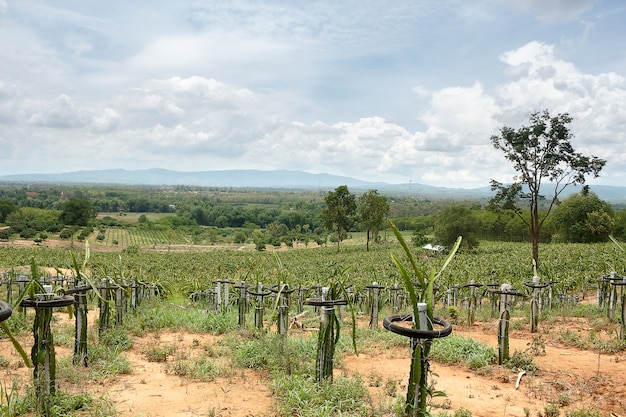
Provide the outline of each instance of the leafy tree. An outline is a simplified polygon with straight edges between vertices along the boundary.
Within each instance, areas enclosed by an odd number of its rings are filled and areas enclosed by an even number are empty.
[[[320,216],[324,222],[324,226],[328,230],[337,232],[337,252],[339,252],[340,242],[342,239],[342,233],[349,228],[353,224],[355,217],[357,208],[356,201],[356,197],[349,191],[347,186],[343,185],[338,187],[332,192],[329,191],[325,199],[326,206],[322,211]]]
[[[0,200],[0,223],[4,223],[6,220],[7,215],[14,212],[18,210],[18,208],[12,201],[8,200]]]
[[[10,228],[2,228],[4,229],[0,229],[0,240],[6,240],[10,239],[12,233]]]
[[[534,264],[539,266],[539,241],[541,228],[560,195],[567,186],[575,184],[583,184],[587,175],[598,176],[606,161],[594,156],[589,157],[575,151],[570,142],[573,137],[567,125],[573,120],[566,112],[552,118],[547,110],[531,114],[529,126],[523,126],[516,130],[510,127],[502,127],[499,134],[491,137],[493,146],[504,153],[507,160],[511,161],[518,174],[511,185],[504,185],[495,180],[491,180],[491,189],[498,191],[490,202],[490,207],[498,209],[510,209],[526,223],[529,229]],[[545,212],[540,216],[539,207],[540,201],[547,198],[540,193],[551,186],[552,189]],[[523,202],[527,203],[530,216],[527,220],[522,214],[524,210]],[[542,190],[542,182],[547,179],[551,184],[545,184]]]
[[[431,217],[422,216],[415,219],[415,228],[411,240],[414,245],[420,247],[428,243],[429,239],[429,234],[432,230],[432,221]]]
[[[481,223],[473,211],[463,206],[457,205],[445,208],[440,214],[436,216],[434,224],[434,232],[437,242],[443,245],[453,245],[460,236],[462,236],[464,245],[471,247],[479,245],[476,236],[481,227]]]
[[[616,212],[615,221],[613,232],[614,237],[622,240],[626,240],[626,209],[623,209]]]
[[[87,199],[69,199],[62,204],[62,210],[58,220],[67,225],[87,226],[95,217],[97,213],[95,208]]]
[[[560,238],[568,242],[577,242],[586,243],[607,241],[610,233],[615,222],[614,218],[615,214],[611,206],[606,202],[602,200],[585,186],[581,192],[572,195],[559,204],[554,211],[554,221],[559,233]]]
[[[379,194],[377,190],[370,190],[362,195],[359,199],[358,209],[360,218],[367,231],[366,250],[369,251],[370,235],[376,243],[378,240],[378,235],[380,227],[388,214],[390,209],[387,198]]]

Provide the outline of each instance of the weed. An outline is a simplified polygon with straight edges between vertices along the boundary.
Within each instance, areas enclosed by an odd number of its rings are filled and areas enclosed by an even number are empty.
[[[528,321],[527,319],[517,319],[515,320],[511,320],[510,325],[510,329],[513,330],[523,330],[525,327]]]
[[[448,306],[446,309],[446,315],[450,320],[452,324],[457,324],[459,317],[459,308],[455,306]]]
[[[121,328],[113,328],[105,331],[102,335],[100,339],[101,343],[108,347],[116,349],[123,351],[127,350],[132,347],[132,341],[129,337],[128,333],[125,329]]]
[[[544,408],[544,416],[547,417],[559,417],[560,415],[560,408],[558,404],[553,403],[546,405]]]
[[[589,408],[582,408],[575,410],[570,410],[566,412],[566,417],[602,417],[603,415],[600,411],[593,407]]]
[[[563,407],[565,407],[571,404],[571,398],[566,394],[560,394],[556,400],[554,402],[560,406]]]
[[[568,329],[566,330],[560,331],[557,338],[558,342],[568,347],[585,348],[586,344],[579,332],[578,333]]]
[[[371,387],[378,387],[382,386],[382,377],[379,373],[372,372],[367,376],[368,380],[368,386]]]
[[[546,351],[545,344],[541,336],[536,334],[531,342],[527,343],[527,347],[526,351],[533,356],[546,356]]]
[[[9,360],[2,356],[0,356],[0,369],[8,369],[10,366],[10,360]]]
[[[153,346],[149,348],[145,351],[143,353],[146,358],[149,362],[166,362],[168,357],[172,355],[175,351],[177,347],[169,345],[171,346]]]
[[[519,351],[516,350],[506,362],[505,364],[508,368],[516,370],[524,370],[530,373],[535,372],[538,368],[534,363],[531,355],[525,352]]]
[[[235,353],[232,359],[235,366],[254,369],[263,369],[272,372],[283,372],[288,374],[295,373],[307,373],[314,372],[316,341],[312,338],[284,338],[276,334],[275,335],[261,336],[258,339],[241,341],[230,338],[228,342],[232,345],[231,348]]]
[[[397,380],[389,379],[385,382],[384,389],[385,395],[392,397],[396,397],[398,389],[399,382]]]

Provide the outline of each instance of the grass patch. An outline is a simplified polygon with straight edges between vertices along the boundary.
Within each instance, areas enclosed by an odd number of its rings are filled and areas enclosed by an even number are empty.
[[[284,375],[273,380],[271,385],[275,396],[279,401],[280,415],[296,415],[300,417],[326,417],[346,415],[353,416],[371,416],[371,410],[368,405],[371,401],[366,387],[360,377],[348,378],[336,378],[332,384],[324,382],[320,383],[315,382],[313,378],[300,375]]]
[[[146,358],[149,362],[153,362],[162,363],[167,361],[168,357],[172,355],[175,351],[177,347],[170,345],[168,346],[152,346],[144,351],[143,353]]]
[[[193,358],[186,354],[178,354],[175,360],[168,362],[166,369],[169,374],[192,378],[193,379],[206,382],[207,381],[213,381],[219,377],[226,377],[231,375],[231,372],[226,372],[227,367],[222,367],[213,359],[205,355]]]
[[[112,417],[118,414],[110,401],[103,397],[94,397],[87,393],[72,394],[62,391],[57,391],[56,395],[50,398],[46,415],[50,417],[59,417],[74,416],[78,415],[86,417]],[[26,388],[24,396],[20,396],[17,391],[17,388],[14,383],[12,387],[0,386],[0,415],[6,416],[29,415],[43,410],[36,410],[37,399],[35,397],[34,387],[30,386]]]
[[[293,337],[285,338],[276,334],[268,335],[260,334],[257,338],[250,340],[244,340],[232,338],[225,339],[223,342],[228,344],[235,353],[232,358],[233,364],[237,367],[268,371],[273,374],[284,373],[289,374],[315,374],[314,370],[316,354],[316,338]]]
[[[461,336],[451,335],[448,337],[434,340],[430,356],[432,359],[445,364],[462,365],[466,366],[472,370],[478,370],[487,366],[493,363],[496,357],[496,350],[473,339]]]
[[[163,329],[182,330],[194,333],[202,333],[223,334],[237,329],[237,311],[219,312],[215,312],[204,310],[193,304],[186,305],[182,305],[170,303],[167,304],[163,301],[159,300],[144,304],[138,313],[128,316],[125,326],[131,334],[138,336]]]

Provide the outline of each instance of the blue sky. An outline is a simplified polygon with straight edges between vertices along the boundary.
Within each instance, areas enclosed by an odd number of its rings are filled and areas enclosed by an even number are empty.
[[[86,169],[124,168],[129,169],[162,168],[184,171],[235,169],[287,169],[352,176],[363,180],[469,188],[489,185],[490,178],[509,183],[516,172],[489,140],[503,126],[518,127],[527,123],[530,113],[547,109],[553,114],[568,112],[574,119],[571,129],[576,150],[608,160],[601,176],[590,184],[626,185],[626,2],[586,0],[380,1],[245,1],[146,0],[94,2],[79,0],[70,1],[0,0],[0,174],[71,172]]]

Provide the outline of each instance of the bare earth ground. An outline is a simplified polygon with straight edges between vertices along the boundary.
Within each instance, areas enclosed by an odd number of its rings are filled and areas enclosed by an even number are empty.
[[[469,409],[475,417],[503,416],[524,417],[526,407],[534,417],[551,401],[566,397],[571,400],[571,404],[563,410],[594,406],[605,412],[626,415],[626,351],[616,355],[606,355],[556,345],[554,338],[560,326],[582,333],[587,330],[579,322],[573,320],[539,331],[546,343],[546,355],[533,358],[539,369],[536,375],[523,377],[519,389],[514,388],[518,372],[498,367],[489,375],[480,375],[465,368],[444,365],[431,361],[431,369],[435,375],[436,389],[444,391],[448,397],[435,399],[435,404],[451,413],[462,407]],[[134,339],[133,347],[124,354],[131,363],[132,373],[128,375],[117,375],[102,383],[83,386],[61,386],[61,389],[72,392],[87,392],[108,398],[122,417],[199,416],[221,416],[238,417],[275,415],[276,408],[267,380],[262,373],[232,368],[229,375],[212,381],[201,382],[172,374],[166,363],[148,362],[145,352],[155,346],[176,346],[175,355],[191,356],[217,347],[218,336],[172,332],[161,332]],[[406,348],[374,349],[374,353],[346,356],[336,370],[336,376],[359,374],[369,387],[373,407],[394,404],[397,395],[404,398],[410,363],[408,343]],[[19,359],[7,340],[0,341],[0,355],[12,362],[8,369],[0,371],[0,383],[8,387],[16,377],[22,377],[22,383],[28,383],[31,376],[30,370],[18,367]],[[495,322],[454,328],[456,334],[477,339],[495,348],[497,341]],[[516,331],[511,334],[511,352],[517,350],[524,351],[532,337],[527,331]],[[67,347],[57,347],[57,357],[70,356],[71,352]],[[26,334],[21,342],[28,348],[33,342]]]

